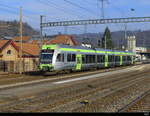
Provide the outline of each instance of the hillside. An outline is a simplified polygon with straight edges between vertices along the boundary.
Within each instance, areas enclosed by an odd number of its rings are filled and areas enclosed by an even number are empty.
[[[137,31],[127,31],[127,36],[134,36],[132,35],[136,36],[136,45],[139,47],[146,47],[150,48],[150,30],[144,31],[139,30]],[[90,43],[94,46],[97,46],[98,42],[99,39],[101,41],[103,34],[104,33],[88,33],[86,34],[80,34],[78,35],[74,34],[75,37],[80,43],[83,42],[83,38],[88,38],[88,43]],[[120,48],[122,44],[123,45],[127,45],[127,40],[123,39],[125,38],[125,32],[123,31],[116,31],[111,33],[112,35],[112,39],[115,46]]]
[[[15,21],[8,22],[2,21],[0,21],[0,25],[1,24],[9,23],[7,24],[12,25],[6,28],[0,28],[0,37],[7,36],[11,36],[12,37],[20,35],[19,34],[19,22]],[[23,23],[23,35],[27,36],[28,34],[28,36],[37,35],[39,34],[39,32],[31,27],[29,24],[25,23]]]
[[[135,35],[137,40],[136,45],[139,47],[149,47],[150,49],[150,30],[143,31],[139,30],[135,31],[127,31],[127,34],[128,36]],[[100,42],[103,35],[103,33],[87,33],[85,34],[73,34],[79,43],[86,42],[86,43],[90,43],[94,46],[97,47],[98,43],[98,40],[100,40]],[[8,36],[11,37],[18,36],[19,34],[19,22],[15,21],[12,21],[8,23],[12,25],[11,26],[7,28],[0,28],[0,37]],[[120,49],[122,45],[127,45],[127,40],[124,39],[125,33],[124,31],[114,31],[116,32],[111,32],[112,34],[112,39],[114,44],[117,48],[119,47]],[[23,23],[23,35],[26,36],[39,35],[39,32],[31,27],[29,24],[25,23]],[[4,21],[0,21],[0,24],[7,23]],[[50,37],[51,38],[53,38],[52,34]],[[84,39],[84,41],[83,38],[87,38],[89,39]]]

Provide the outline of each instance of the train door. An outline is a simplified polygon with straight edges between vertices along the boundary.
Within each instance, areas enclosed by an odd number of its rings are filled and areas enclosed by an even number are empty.
[[[123,56],[120,56],[120,65],[124,64],[123,63]]]
[[[108,67],[108,55],[105,55],[105,67]]]
[[[81,54],[77,54],[76,57],[76,70],[81,70],[82,62],[82,55]]]
[[[131,64],[134,64],[134,56],[131,56]]]

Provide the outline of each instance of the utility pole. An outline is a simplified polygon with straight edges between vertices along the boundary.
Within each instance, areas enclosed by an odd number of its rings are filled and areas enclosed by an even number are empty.
[[[87,38],[86,34],[87,32],[87,24],[85,24],[84,27],[84,38]]]
[[[101,12],[103,20],[105,17],[104,6],[104,2],[108,0],[99,0],[101,3]]]
[[[106,34],[104,37],[105,41],[104,48],[106,49],[107,48],[106,39]]]
[[[41,44],[41,46],[40,44],[41,48],[44,43],[43,32],[42,22],[43,24],[43,17],[46,17],[42,15],[40,17],[40,32]]]
[[[127,40],[127,24],[125,24],[125,30],[124,41],[124,45]],[[125,45],[124,46],[125,48]]]
[[[64,30],[65,39],[67,39],[68,29],[67,25],[66,27],[65,25]]]
[[[68,33],[68,27],[66,25],[64,28],[64,34],[67,35]]]
[[[20,55],[19,53],[20,59],[20,74],[22,74],[22,70],[23,68],[22,65],[23,67],[22,62],[22,32],[23,34],[22,25],[22,6],[20,9]]]

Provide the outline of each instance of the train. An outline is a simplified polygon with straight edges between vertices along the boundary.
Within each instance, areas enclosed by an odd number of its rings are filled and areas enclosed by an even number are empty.
[[[80,46],[76,46],[62,45],[54,44],[56,45],[43,45],[40,54],[40,62],[39,69],[42,71],[50,71],[48,72],[57,71],[78,71],[91,69],[96,68],[96,69],[121,66],[127,65],[131,65],[135,64],[135,53],[127,51],[111,50],[107,49],[93,48],[88,48]]]

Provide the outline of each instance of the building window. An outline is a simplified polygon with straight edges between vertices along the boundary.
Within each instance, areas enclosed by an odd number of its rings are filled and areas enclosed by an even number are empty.
[[[12,53],[11,49],[10,51],[9,49],[7,52],[7,55],[11,55]]]

